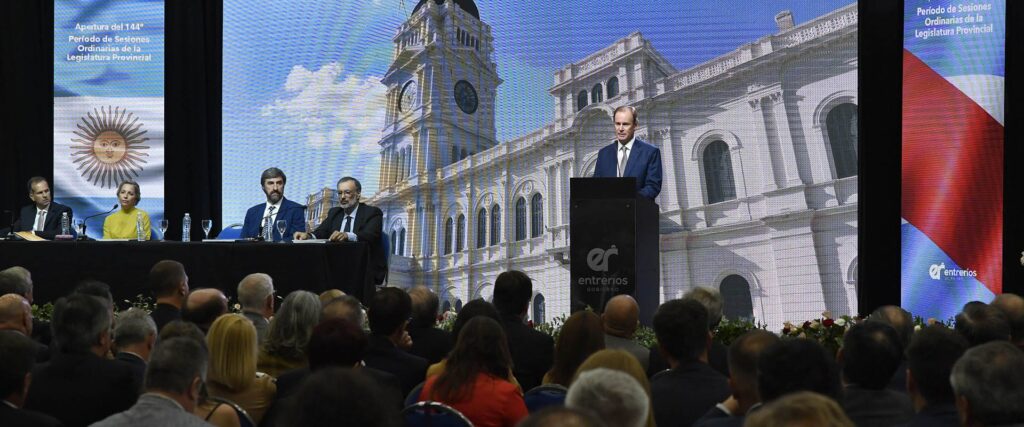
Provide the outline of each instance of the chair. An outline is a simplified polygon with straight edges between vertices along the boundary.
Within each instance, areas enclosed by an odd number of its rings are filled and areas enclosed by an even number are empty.
[[[210,401],[221,403],[232,407],[238,416],[240,424],[240,427],[258,427],[246,410],[232,401],[219,397],[211,396],[207,398]]]
[[[420,383],[412,389],[405,399],[404,406],[408,407],[409,406],[413,405],[419,401],[419,397],[425,384],[425,381]]]
[[[473,425],[463,414],[451,407],[439,402],[429,401],[422,401],[409,406],[402,410],[402,415],[406,422],[406,427],[473,427]]]
[[[563,406],[566,397],[567,391],[566,387],[556,384],[547,384],[535,387],[524,394],[524,402],[529,412],[533,413],[549,406]]]
[[[224,240],[232,240],[239,239],[241,235],[241,227],[244,225],[240,223],[233,223],[223,228],[217,237],[217,239]]]

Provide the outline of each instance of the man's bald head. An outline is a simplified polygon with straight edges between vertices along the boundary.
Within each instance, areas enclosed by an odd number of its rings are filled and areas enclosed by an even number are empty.
[[[32,334],[32,321],[31,306],[27,299],[17,294],[10,293],[0,296],[0,330],[16,330],[28,336]]]
[[[364,314],[360,302],[356,298],[349,295],[344,295],[330,301],[322,306],[321,315],[321,321],[332,319],[342,319],[356,325],[362,326],[364,322]]]
[[[607,334],[625,338],[631,338],[638,326],[639,320],[639,308],[637,303],[634,298],[628,295],[619,295],[612,298],[607,302],[602,318],[604,330]]]
[[[900,307],[893,305],[885,305],[878,308],[869,316],[869,320],[874,321],[878,321],[888,325],[895,329],[899,338],[903,348],[907,347],[913,334],[913,320],[910,313]]]
[[[1016,294],[1004,293],[999,295],[992,301],[990,305],[1003,312],[1007,317],[1009,321],[1011,329],[1011,340],[1019,346],[1024,343],[1024,299]]]
[[[183,320],[194,323],[204,331],[208,331],[214,320],[228,311],[226,296],[218,289],[212,288],[196,289],[188,295],[182,315]]]
[[[417,327],[426,327],[431,326],[436,322],[436,318],[439,306],[439,299],[427,286],[418,285],[410,289],[408,293],[411,299],[412,307],[412,316]]]

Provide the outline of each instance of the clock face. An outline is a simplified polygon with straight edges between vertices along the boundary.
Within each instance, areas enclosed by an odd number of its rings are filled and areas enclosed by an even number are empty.
[[[403,87],[400,95],[399,108],[399,112],[410,112],[418,106],[417,99],[418,86],[415,80],[409,80]]]
[[[477,110],[478,104],[478,99],[476,91],[470,83],[464,80],[459,80],[454,87],[454,94],[455,100],[459,108],[466,114],[473,114]]]

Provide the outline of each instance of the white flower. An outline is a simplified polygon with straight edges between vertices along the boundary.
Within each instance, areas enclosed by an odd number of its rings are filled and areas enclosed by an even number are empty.
[[[920,331],[922,327],[921,326],[920,324],[916,325],[915,324],[914,330],[915,332]]]
[[[835,325],[841,326],[841,327],[846,325],[846,323],[845,319],[841,318],[835,320]]]

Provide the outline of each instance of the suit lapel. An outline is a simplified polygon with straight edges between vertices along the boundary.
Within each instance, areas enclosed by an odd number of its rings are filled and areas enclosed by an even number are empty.
[[[635,168],[634,165],[637,161],[636,159],[640,156],[639,151],[642,150],[639,139],[635,139],[631,150],[629,150],[629,154],[626,163],[623,174],[623,177],[627,177],[632,176],[631,171]]]

